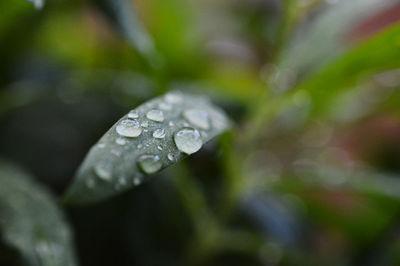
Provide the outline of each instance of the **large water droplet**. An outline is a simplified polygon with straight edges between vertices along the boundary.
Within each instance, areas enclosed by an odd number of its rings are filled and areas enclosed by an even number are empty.
[[[161,169],[162,165],[162,161],[161,163],[160,158],[158,155],[143,155],[139,157],[138,161],[138,165],[141,170],[145,173],[147,174],[151,174],[156,172]]]
[[[201,148],[203,143],[199,131],[193,128],[184,128],[175,133],[174,138],[175,143],[179,151],[180,151],[189,155],[196,152]]]
[[[153,136],[154,138],[158,138],[161,139],[165,137],[165,133],[166,134],[164,129],[159,129],[161,128],[157,129],[153,132]]]
[[[159,122],[165,121],[164,120],[164,115],[162,111],[161,110],[153,109],[149,111],[148,111],[146,115],[147,118],[154,121]]]
[[[107,181],[111,180],[112,177],[111,166],[110,164],[97,164],[96,166],[95,164],[93,171],[94,169],[95,174],[101,179],[105,181]]]
[[[135,119],[139,117],[139,114],[137,113],[138,112],[133,110],[129,112],[127,116],[129,117],[127,118],[134,119]]]
[[[136,137],[140,136],[142,132],[142,128],[139,126],[139,122],[137,121],[126,119],[127,120],[123,120],[116,128],[117,133],[121,135],[121,136],[130,137]]]
[[[197,109],[188,109],[183,112],[183,117],[192,124],[192,125],[201,129],[205,129],[205,130],[209,129],[210,125],[210,118],[207,112],[203,110]]]

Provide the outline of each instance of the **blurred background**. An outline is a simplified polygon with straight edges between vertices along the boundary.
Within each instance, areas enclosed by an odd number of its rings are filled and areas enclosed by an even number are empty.
[[[84,207],[62,207],[72,229],[78,263],[83,266],[184,265],[400,265],[400,23],[400,0],[202,0],[50,0],[46,1],[0,0],[0,157],[16,163],[57,197],[62,195],[89,149],[119,118],[141,103],[173,89],[204,94],[225,110],[235,123],[234,128],[192,156],[163,171],[137,188],[107,201]],[[0,265],[17,265],[7,244],[0,243]]]

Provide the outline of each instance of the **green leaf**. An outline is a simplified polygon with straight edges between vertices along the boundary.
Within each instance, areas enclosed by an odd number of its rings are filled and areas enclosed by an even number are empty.
[[[186,156],[195,152],[200,149],[202,145],[229,128],[230,123],[223,111],[213,105],[206,98],[177,92],[172,92],[143,104],[121,118],[99,141],[88,153],[64,199],[67,203],[85,204],[103,200],[141,183],[145,177],[175,163]]]
[[[301,91],[303,90],[308,92],[312,100],[313,110],[314,113],[320,113],[326,110],[333,98],[347,89],[357,86],[360,81],[380,71],[396,68],[400,67],[400,24],[396,24],[343,56],[336,60],[325,69],[320,72],[300,85],[298,89]]]
[[[140,21],[136,11],[130,0],[100,0],[95,3],[113,24],[116,28],[137,51],[146,58],[152,67],[159,68],[163,62],[159,54],[156,50],[153,39],[149,34]]]
[[[357,23],[370,16],[379,12],[396,2],[395,0],[354,0],[350,1],[342,1],[337,4],[326,5],[324,8],[313,20],[298,31],[296,36],[282,52],[282,57],[277,67],[272,79],[273,85],[279,90],[283,90],[290,89],[296,82],[330,61],[342,53],[349,48],[349,44],[345,39],[346,36]]]
[[[2,232],[3,240],[5,243],[18,250],[25,265],[40,266],[72,266],[76,265],[75,256],[72,246],[72,238],[69,227],[64,219],[63,215],[55,204],[55,200],[49,192],[41,186],[33,181],[29,176],[20,169],[13,165],[0,161],[0,228]]]

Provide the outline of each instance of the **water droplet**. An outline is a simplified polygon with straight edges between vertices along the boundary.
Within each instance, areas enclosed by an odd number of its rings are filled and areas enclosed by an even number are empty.
[[[182,101],[182,96],[180,94],[174,93],[169,93],[165,95],[165,100],[168,102],[174,104],[183,102]]]
[[[171,161],[175,161],[175,158],[173,154],[172,153],[168,153],[167,158]]]
[[[86,180],[86,186],[90,189],[94,188],[95,186],[95,181],[92,179],[90,178]]]
[[[139,157],[138,162],[139,167],[143,172],[147,174],[151,174],[156,172],[161,169],[162,165],[162,162],[160,161],[160,157],[156,155],[143,155]]]
[[[142,144],[138,144],[137,147],[139,149],[140,149],[144,146]]]
[[[126,183],[126,178],[122,176],[120,178],[119,176],[118,183],[122,186],[126,185],[127,181]]]
[[[183,114],[183,117],[196,127],[207,130],[210,126],[210,119],[208,114],[206,111],[198,109],[187,109],[189,110],[185,110]]]
[[[113,154],[117,156],[118,158],[120,156],[122,152],[121,151],[116,149],[112,149],[111,152]]]
[[[163,147],[160,145],[159,146],[158,144],[157,149],[161,151],[163,150]]]
[[[133,110],[129,112],[127,116],[129,117],[127,118],[134,119],[135,119],[139,117],[139,114],[137,113],[138,112]]]
[[[174,126],[174,123],[175,122],[171,121],[168,123],[170,127]]]
[[[139,122],[132,120],[130,120],[126,119],[128,120],[123,120],[118,126],[117,124],[116,130],[118,134],[127,137],[136,137],[140,136],[142,132],[142,128],[140,128],[139,123]]]
[[[146,120],[141,123],[141,127],[144,127],[145,128],[149,126],[149,122]]]
[[[135,185],[139,185],[141,183],[141,179],[139,177],[135,177],[133,180],[133,184]]]
[[[105,147],[106,145],[103,143],[99,143],[98,145],[97,143],[97,148],[101,148],[101,149]]]
[[[170,104],[164,102],[160,102],[162,103],[159,103],[159,108],[163,110],[169,111],[173,109],[173,106]]]
[[[115,140],[116,144],[121,145],[125,145],[126,144],[126,140],[123,138],[120,137]]]
[[[153,133],[153,137],[156,138],[161,139],[165,137],[165,133],[166,134],[164,129],[158,128],[160,129],[156,129]]]
[[[154,121],[159,122],[165,121],[164,120],[164,115],[162,111],[161,110],[153,109],[149,111],[148,111],[146,115],[147,118]]]
[[[175,133],[174,138],[175,143],[179,151],[180,151],[189,155],[198,151],[202,146],[202,140],[199,131],[193,128],[184,128]]]
[[[148,129],[145,129],[142,131],[147,132],[148,132]]]
[[[112,176],[111,169],[111,165],[109,164],[106,165],[102,164],[98,164],[94,166],[94,171],[97,176],[101,179],[105,181],[107,181],[111,180]]]

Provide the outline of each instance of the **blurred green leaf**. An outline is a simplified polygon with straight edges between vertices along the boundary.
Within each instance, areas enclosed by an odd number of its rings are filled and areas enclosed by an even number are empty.
[[[276,68],[272,81],[273,85],[279,90],[283,90],[290,89],[296,82],[322,66],[345,51],[349,47],[349,43],[346,39],[347,34],[361,21],[374,14],[378,13],[398,1],[394,0],[354,0],[352,1],[344,1],[334,4],[328,4],[309,22],[304,24],[295,37],[282,52],[282,57]]]
[[[105,199],[141,183],[146,175],[153,174],[185,157],[184,154],[191,154],[200,149],[202,145],[229,128],[230,123],[222,110],[214,106],[205,98],[177,92],[173,92],[145,103],[133,110],[118,121],[100,140],[90,151],[77,173],[74,181],[67,192],[64,200],[69,203],[84,204]]]
[[[17,249],[20,254],[25,265],[40,266],[72,266],[76,265],[75,256],[72,244],[72,238],[69,227],[58,207],[54,204],[55,200],[51,194],[45,189],[31,180],[29,176],[20,169],[13,165],[0,161],[0,226],[2,233],[4,242],[12,247]]]
[[[95,2],[102,12],[107,16],[117,29],[137,51],[145,57],[154,68],[159,68],[163,63],[160,54],[157,52],[152,38],[144,27],[140,21],[135,8],[130,0],[101,0]]]
[[[299,85],[298,91],[307,91],[312,99],[313,112],[318,113],[330,106],[329,104],[335,96],[341,94],[345,90],[357,86],[359,82],[377,72],[400,67],[400,24],[396,24],[390,28],[354,49],[336,60],[326,68],[307,80],[303,83]]]

